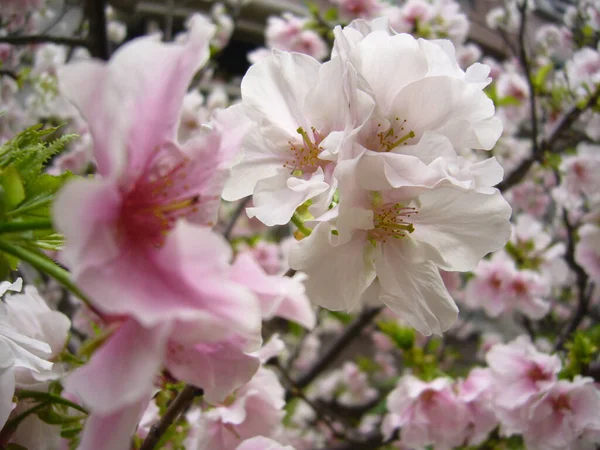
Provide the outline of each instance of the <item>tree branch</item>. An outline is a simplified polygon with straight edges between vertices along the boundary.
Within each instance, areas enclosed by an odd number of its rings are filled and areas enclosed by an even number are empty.
[[[294,384],[294,381],[287,372],[285,368],[283,368],[279,360],[275,359],[272,364],[278,369],[288,386],[288,390],[295,396],[299,398],[311,407],[320,421],[329,429],[333,436],[339,439],[347,440],[346,436],[335,429],[333,423],[335,419],[326,414],[312,401]]]
[[[363,329],[376,317],[383,308],[381,307],[373,307],[371,308],[366,308],[343,332],[329,347],[306,373],[300,376],[294,384],[298,389],[302,389],[312,382],[319,374],[335,361],[336,358],[343,349],[358,336]]]
[[[19,46],[40,43],[54,43],[60,45],[87,47],[87,41],[83,39],[75,38],[44,35],[23,35],[19,36],[0,36],[0,43],[6,43],[12,45],[17,45]]]
[[[88,47],[92,56],[98,58],[105,60],[108,60],[110,56],[110,48],[107,33],[107,29],[105,8],[106,4],[105,0],[85,0],[84,8],[85,16],[87,17],[89,26],[88,41]]]
[[[156,425],[152,426],[140,449],[141,450],[153,450],[162,436],[168,429],[179,417],[183,413],[189,408],[196,397],[203,394],[203,390],[190,385],[186,385],[169,406],[167,410]]]
[[[591,299],[591,288],[588,293],[588,276],[581,266],[576,262],[574,257],[575,249],[575,234],[576,230],[574,226],[570,223],[567,210],[563,208],[563,222],[567,231],[567,247],[564,258],[569,267],[576,273],[576,283],[578,290],[578,303],[577,308],[555,345],[555,350],[559,350],[563,348],[565,343],[571,335],[578,327],[585,317],[589,308],[589,304]]]
[[[594,92],[581,107],[576,105],[566,114],[562,118],[549,137],[540,144],[538,148],[538,153],[533,152],[529,158],[523,160],[520,165],[503,180],[497,187],[502,192],[506,191],[523,180],[531,167],[536,162],[541,161],[544,155],[545,151],[549,151],[558,152],[555,148],[558,139],[562,137],[587,109],[594,106],[600,98],[600,86],[598,86]]]

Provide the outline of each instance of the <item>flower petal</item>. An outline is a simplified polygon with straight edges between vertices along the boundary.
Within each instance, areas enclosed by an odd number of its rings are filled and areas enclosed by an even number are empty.
[[[170,325],[165,325],[153,328],[144,328],[131,319],[123,323],[120,327],[94,355],[88,363],[73,372],[66,380],[66,390],[78,396],[93,412],[103,416],[113,415],[123,408],[132,406],[144,399],[148,400],[148,396],[152,390],[154,376],[160,367],[164,356],[167,334],[170,330]]]
[[[510,220],[511,208],[498,191],[491,195],[474,192],[465,192],[456,188],[445,187],[431,190],[418,197],[421,203],[417,213],[411,217],[415,231],[410,235],[427,259],[434,261],[440,268],[450,271],[464,271],[473,270],[482,258],[487,254],[503,247],[509,239],[511,232]]]
[[[375,252],[375,262],[378,278],[382,288],[380,300],[393,311],[424,335],[441,334],[452,326],[456,322],[458,314],[458,308],[446,289],[437,268],[430,262],[418,263],[411,261],[407,255],[406,247],[409,243],[399,242],[382,244]]]

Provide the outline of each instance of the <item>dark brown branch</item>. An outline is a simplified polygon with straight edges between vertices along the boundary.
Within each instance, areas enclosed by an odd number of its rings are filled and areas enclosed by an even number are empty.
[[[309,405],[315,413],[319,421],[326,425],[332,434],[334,436],[339,439],[347,440],[346,436],[336,430],[333,423],[335,419],[329,416],[303,393],[301,389],[298,389],[293,380],[290,376],[285,368],[283,368],[279,361],[275,359],[272,364],[278,369],[288,386],[288,391]]]
[[[396,430],[389,439],[386,439],[377,431],[368,434],[364,440],[360,442],[354,442],[335,444],[328,447],[328,450],[377,450],[398,440],[400,431]]]
[[[512,172],[497,186],[499,190],[503,192],[511,188],[515,185],[522,181],[527,174],[532,165],[536,162],[541,161],[544,155],[545,151],[557,152],[556,146],[559,139],[563,136],[585,111],[594,106],[598,101],[600,97],[600,85],[595,91],[581,107],[575,106],[564,116],[548,138],[540,143],[537,153],[532,152],[531,156],[523,160],[519,166]]]
[[[105,60],[108,60],[110,56],[110,50],[107,32],[106,14],[105,12],[106,4],[105,0],[85,0],[84,8],[84,12],[89,24],[88,43],[88,47],[92,56],[98,58]]]
[[[297,381],[294,383],[297,388],[302,389],[308,385],[324,370],[333,363],[342,350],[348,346],[361,332],[379,313],[383,307],[373,307],[371,308],[366,308],[343,332],[328,348],[308,371],[299,377]]]
[[[14,72],[10,70],[6,69],[0,69],[0,76],[8,76],[15,80],[18,80],[18,75]]]
[[[39,43],[52,43],[60,45],[87,47],[87,41],[83,39],[75,38],[44,35],[23,35],[19,36],[0,36],[0,43],[5,43],[18,46],[29,45]]]
[[[162,436],[168,429],[179,417],[183,413],[189,408],[196,397],[203,394],[203,390],[190,385],[186,385],[169,406],[167,410],[156,425],[152,426],[145,440],[139,450],[153,450]]]
[[[578,327],[585,317],[588,311],[592,293],[590,288],[588,291],[588,276],[581,266],[576,262],[574,257],[575,249],[575,236],[576,228],[570,223],[567,210],[563,208],[563,222],[567,232],[567,246],[564,258],[569,267],[576,273],[576,283],[578,291],[578,301],[577,308],[567,324],[566,328],[561,334],[555,345],[555,350],[563,349],[564,345],[571,335]],[[589,287],[593,288],[593,284]]]

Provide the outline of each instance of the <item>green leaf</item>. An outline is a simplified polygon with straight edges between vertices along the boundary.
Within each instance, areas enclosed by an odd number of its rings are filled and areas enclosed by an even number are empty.
[[[323,16],[324,20],[333,22],[337,22],[339,18],[338,9],[334,7],[333,7],[329,9],[323,14]]]
[[[539,69],[535,76],[533,80],[533,84],[536,92],[541,91],[544,86],[545,82],[547,78],[554,66],[553,62],[548,64]]]
[[[414,329],[400,326],[397,322],[389,321],[381,321],[377,323],[377,325],[381,332],[390,338],[395,344],[399,348],[403,350],[410,350],[414,346],[415,340],[415,333]]]
[[[25,191],[23,182],[19,173],[14,167],[10,166],[3,170],[2,175],[1,182],[3,190],[3,203],[6,209],[12,209],[25,199]]]
[[[516,97],[510,96],[504,96],[506,97],[498,98],[495,103],[497,107],[516,106],[520,105],[522,103],[521,100],[517,99]]]
[[[353,317],[352,315],[338,311],[328,311],[331,316],[332,316],[341,322],[345,325],[351,322]]]
[[[62,430],[61,433],[61,437],[62,437],[66,439],[71,439],[76,437],[79,435],[83,428],[82,426],[76,426],[78,427],[67,428]]]

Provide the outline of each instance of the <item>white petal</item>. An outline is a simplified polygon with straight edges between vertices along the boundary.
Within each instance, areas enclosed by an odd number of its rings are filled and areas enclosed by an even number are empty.
[[[382,245],[375,251],[375,261],[378,277],[382,290],[379,299],[393,311],[424,335],[440,334],[448,329],[455,323],[458,315],[458,309],[445,287],[438,270],[432,262],[418,263],[414,262],[407,256],[409,243],[400,241]]]
[[[473,192],[466,192],[449,187],[434,189],[419,196],[421,204],[417,214],[411,217],[415,230],[410,236],[416,243],[427,259],[433,260],[440,268],[450,271],[464,271],[473,270],[481,259],[487,254],[503,247],[509,239],[512,230],[509,222],[511,207],[504,199],[500,192],[490,195]]]
[[[327,223],[320,223],[313,231],[310,236],[302,240],[290,251],[290,267],[305,272],[308,276],[305,285],[308,296],[312,302],[331,310],[340,310],[351,311],[355,309],[362,294],[371,283],[375,276],[371,253],[372,246],[364,239],[356,238],[343,245],[335,246],[332,242],[331,225]]]
[[[308,93],[316,84],[320,64],[313,58],[304,54],[284,52],[273,50],[272,54],[253,65],[247,72],[242,81],[241,90],[244,104],[254,112],[253,117],[257,118],[261,116],[267,121],[291,134],[300,126],[310,129],[310,124],[306,123],[303,112],[304,101]]]
[[[13,408],[13,398],[15,387],[14,362],[14,358],[10,349],[0,340],[0,430],[4,426]]]
[[[286,171],[282,170],[275,176],[259,181],[256,185],[253,201],[255,206],[247,209],[248,216],[257,218],[267,226],[282,225],[287,224],[297,208],[308,200],[328,190],[330,186],[323,181],[323,173],[320,168],[309,180],[305,180],[293,177],[289,177]]]

